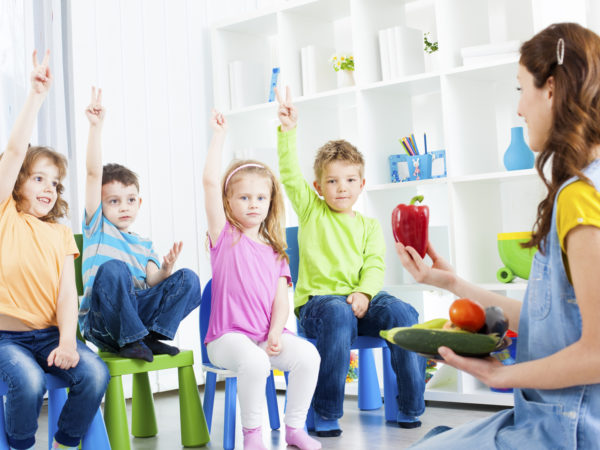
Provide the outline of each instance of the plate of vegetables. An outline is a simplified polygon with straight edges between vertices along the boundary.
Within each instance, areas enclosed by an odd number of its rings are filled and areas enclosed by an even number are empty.
[[[409,327],[399,327],[380,331],[380,335],[385,339],[407,350],[414,351],[428,358],[437,359],[442,359],[436,351],[441,346],[446,346],[453,350],[457,355],[472,357],[485,357],[510,345],[512,341],[506,335],[508,328],[508,322],[501,308],[495,306],[484,309],[479,303],[469,299],[463,298],[454,301],[450,308],[450,319],[435,319]]]

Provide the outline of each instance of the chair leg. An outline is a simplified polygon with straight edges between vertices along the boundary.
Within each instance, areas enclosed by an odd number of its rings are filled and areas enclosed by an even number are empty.
[[[269,415],[270,426],[272,430],[276,430],[280,428],[280,423],[275,383],[273,371],[271,371],[269,376],[266,381],[266,393],[268,413]]]
[[[224,439],[223,444],[224,450],[233,450],[235,447],[235,432],[236,410],[237,384],[237,378],[231,377],[226,379],[225,396],[224,432]]]
[[[132,399],[132,435],[136,437],[150,437],[155,436],[158,432],[152,392],[149,380],[148,372],[142,372],[133,374]]]
[[[111,447],[112,449],[126,450],[130,450],[130,442],[125,402],[121,375],[116,376],[111,376],[105,396],[104,419]]]
[[[396,376],[393,370],[391,362],[391,353],[389,348],[386,346],[382,348],[383,371],[384,385],[384,405],[386,421],[395,422],[397,421],[397,415],[399,410],[397,398],[398,396],[398,388]]]
[[[66,388],[60,388],[56,389],[48,389],[48,449],[51,449],[54,436],[57,433],[58,421],[60,414],[67,399],[67,393]]]
[[[0,450],[9,450],[9,449],[5,427],[5,421],[4,400],[4,396],[0,396]]]
[[[382,405],[381,394],[375,366],[374,358],[372,349],[368,348],[366,349],[359,349],[359,354],[358,367],[359,371],[358,382],[358,404],[360,410],[372,410],[379,409]]]
[[[100,409],[99,407],[88,430],[84,436],[81,443],[81,450],[111,450],[110,444],[105,426]]]
[[[205,381],[205,389],[203,406],[205,418],[207,423],[207,427],[210,434],[211,427],[214,404],[214,400],[216,388],[216,374],[213,372],[206,372]]]
[[[204,415],[192,366],[178,367],[179,397],[180,413],[181,435],[182,445],[185,447],[195,447],[203,445],[209,442],[210,438],[208,429]]]

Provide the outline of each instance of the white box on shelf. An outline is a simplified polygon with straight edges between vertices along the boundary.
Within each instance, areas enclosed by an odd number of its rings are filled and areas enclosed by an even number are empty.
[[[301,57],[302,88],[303,92],[303,96],[313,95],[320,92],[335,88],[336,84],[335,72],[329,61],[335,50],[314,45],[308,45],[300,49]]]
[[[423,32],[420,30],[403,26],[397,26],[393,28],[393,45],[396,56],[395,60],[396,66],[395,73],[399,76],[404,76],[424,72],[424,67]]]
[[[467,47],[462,48],[460,52],[463,60],[463,65],[482,64],[492,62],[501,59],[514,57],[518,57],[521,44],[521,41],[516,40],[495,44],[490,44]]]
[[[389,36],[386,29],[378,30],[378,39],[380,56],[380,60],[382,76],[382,80],[385,81],[391,79],[391,68],[390,41]]]

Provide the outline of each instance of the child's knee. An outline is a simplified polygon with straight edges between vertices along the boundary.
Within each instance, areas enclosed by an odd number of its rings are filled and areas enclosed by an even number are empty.
[[[190,269],[184,268],[179,270],[175,273],[182,277],[182,282],[185,287],[189,290],[195,290],[200,291],[200,281],[198,275]]]
[[[80,353],[80,359],[79,364],[82,371],[81,379],[81,383],[87,387],[90,391],[102,396],[106,390],[110,379],[110,374],[106,364],[94,353],[85,351]]]
[[[251,355],[247,355],[240,361],[239,372],[253,378],[266,378],[269,376],[271,369],[271,364],[268,356],[265,351],[261,351]]]

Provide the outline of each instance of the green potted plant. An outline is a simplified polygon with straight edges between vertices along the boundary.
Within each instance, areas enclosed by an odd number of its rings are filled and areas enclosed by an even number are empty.
[[[438,41],[434,41],[431,36],[431,32],[425,32],[424,35],[424,46],[426,69],[428,71],[430,71],[439,69],[439,53],[437,53],[439,49],[439,45]]]

